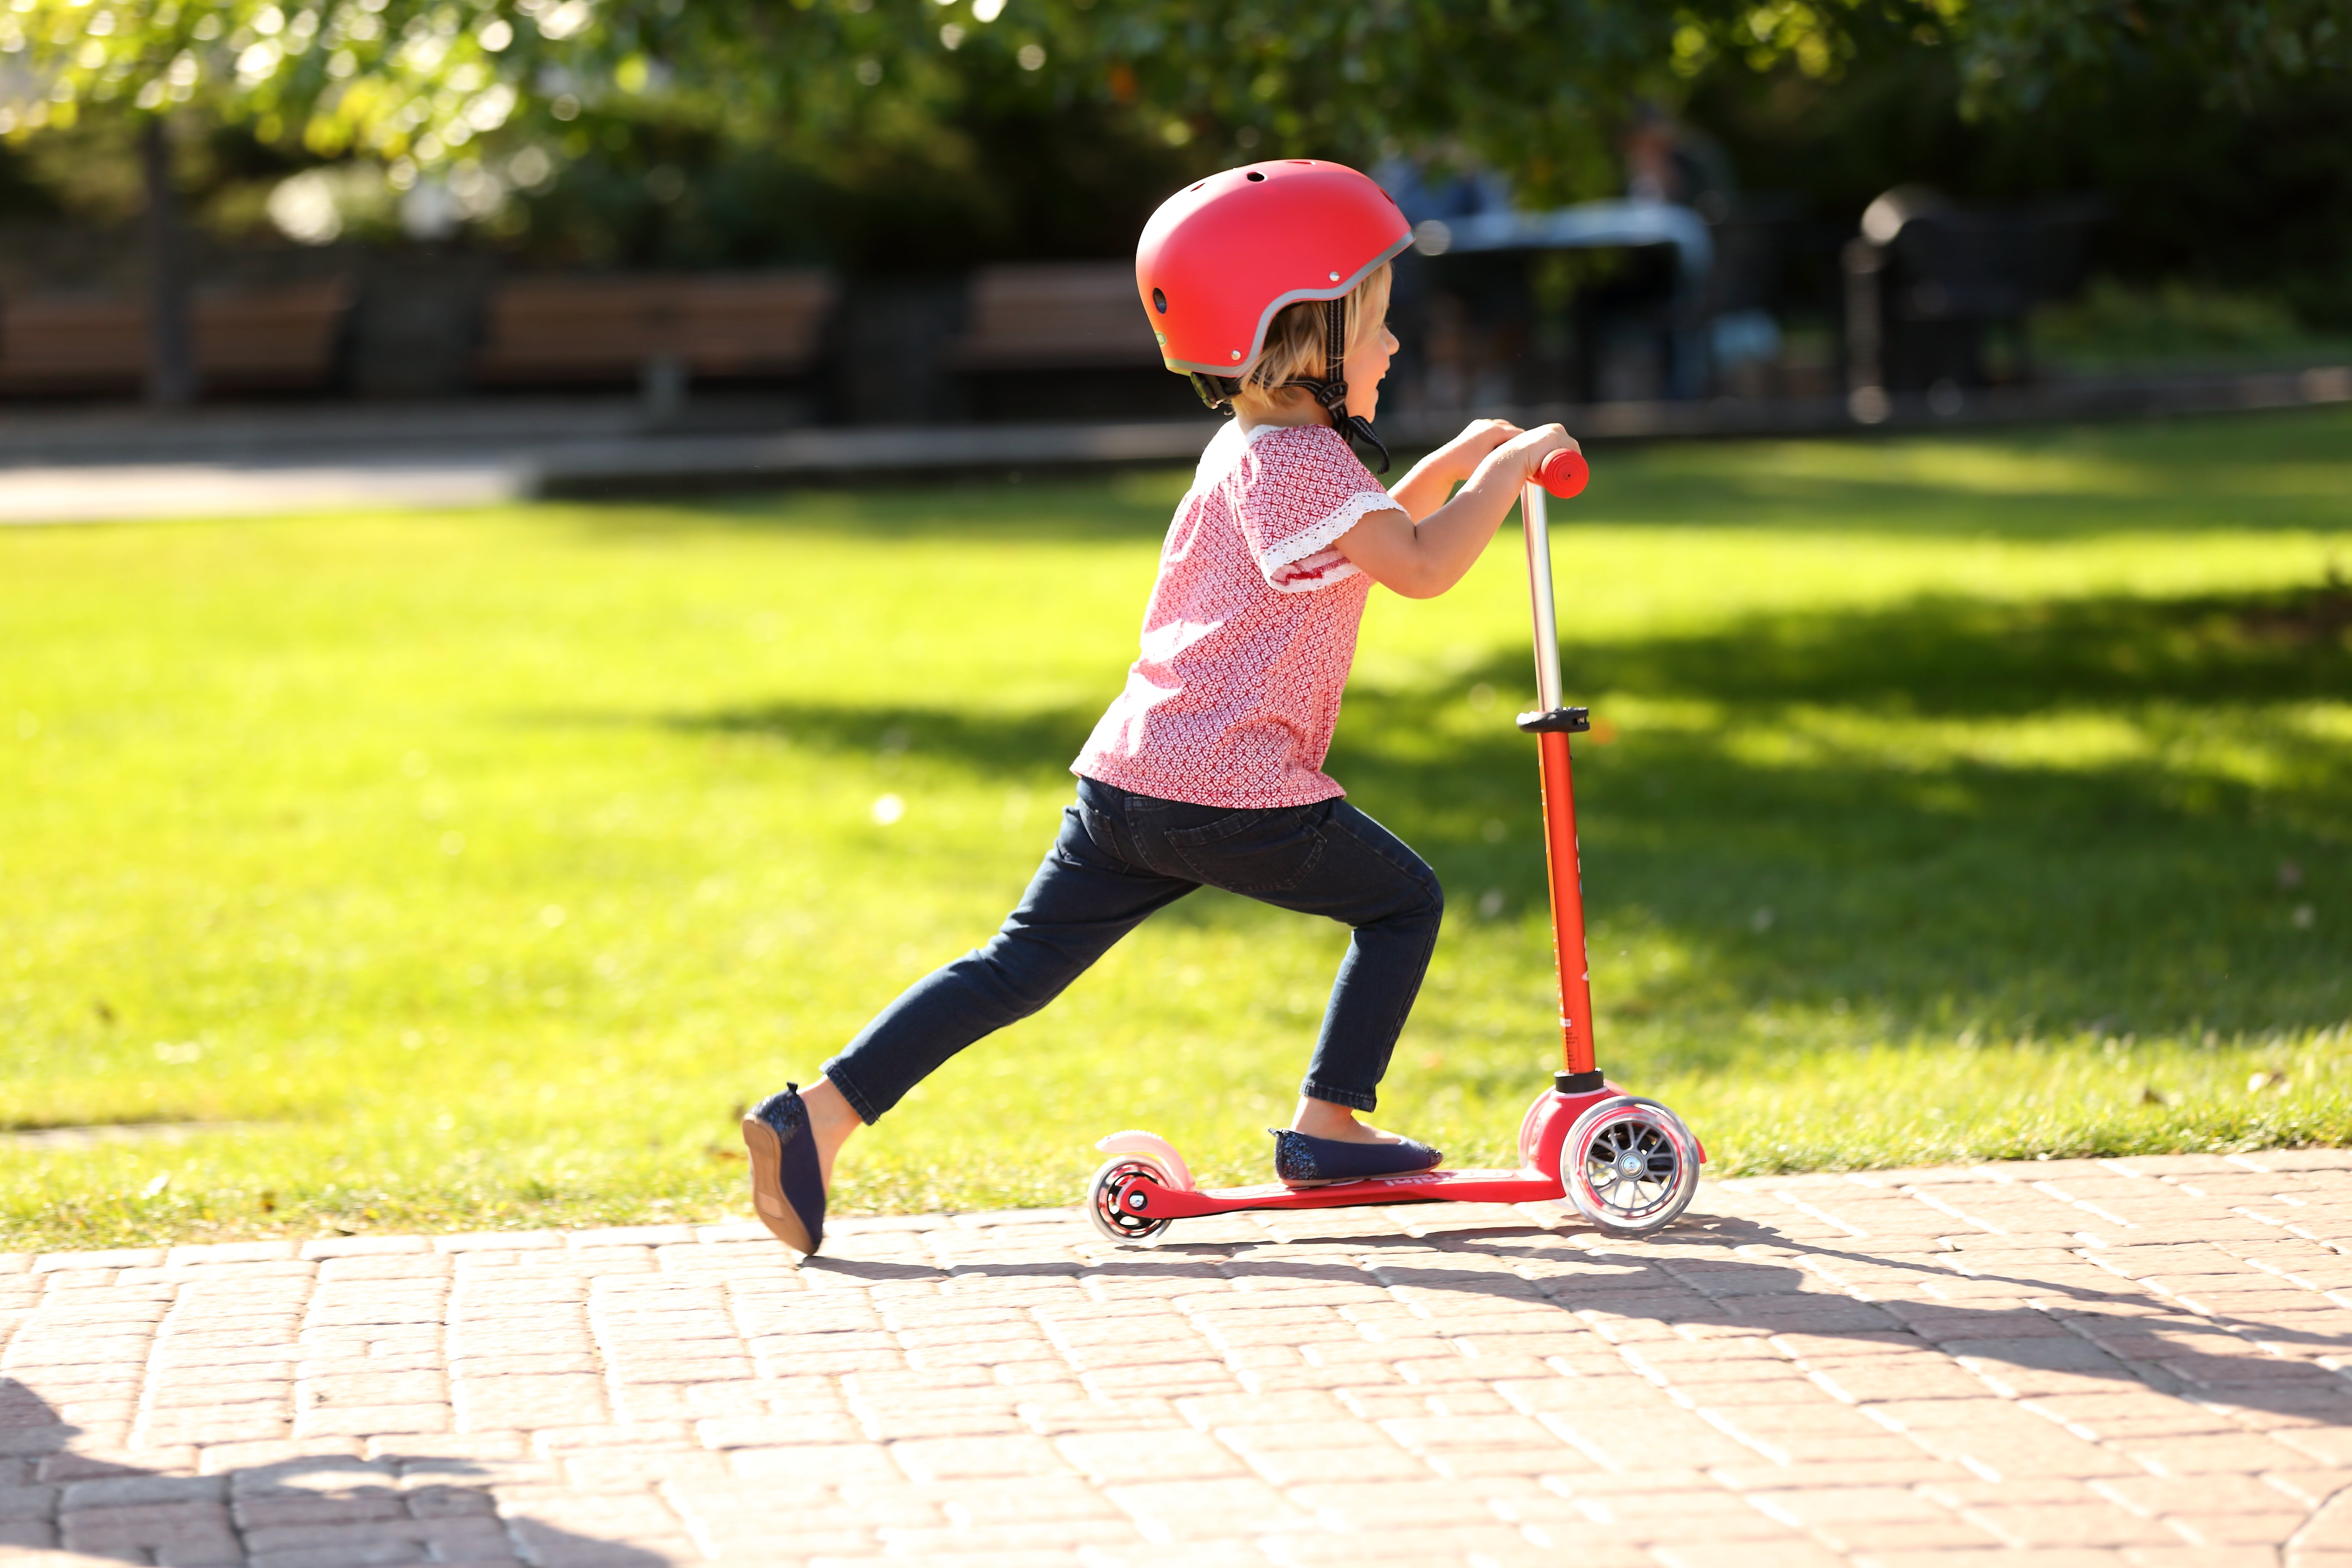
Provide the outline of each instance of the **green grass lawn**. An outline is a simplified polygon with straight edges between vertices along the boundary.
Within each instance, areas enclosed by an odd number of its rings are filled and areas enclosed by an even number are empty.
[[[0,1246],[717,1216],[744,1212],[734,1108],[816,1066],[908,980],[986,937],[1051,838],[1076,746],[1121,679],[1179,475],[740,500],[7,531],[0,542],[0,1126],[233,1121],[193,1139],[64,1152],[0,1144]],[[2328,574],[2352,563],[2352,416],[2339,412],[2019,434],[1607,451],[1556,546],[1570,690],[1599,721],[1578,763],[1603,1065],[1684,1111],[1726,1173],[2345,1140],[2352,1110],[2352,595]],[[1113,1128],[1163,1131],[1212,1178],[1257,1176],[1300,1074],[1343,931],[1207,893],[1159,916],[1048,1013],[965,1054],[851,1150],[835,1196],[846,1212],[1072,1203]],[[1330,767],[1357,801],[1423,849],[1451,889],[1447,935],[1390,1079],[1382,1118],[1471,1162],[1498,1158],[1556,1058],[1532,748],[1508,720],[1533,699],[1517,537],[1508,530],[1460,590],[1427,605],[1376,594]]]

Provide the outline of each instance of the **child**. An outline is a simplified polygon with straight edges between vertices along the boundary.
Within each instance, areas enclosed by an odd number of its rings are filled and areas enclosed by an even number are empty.
[[[1170,367],[1236,416],[1210,441],[1168,534],[1143,626],[1140,657],[1075,763],[1076,799],[1023,900],[991,942],[913,984],[830,1062],[805,1097],[791,1085],[744,1117],[756,1213],[779,1239],[803,1255],[820,1247],[830,1169],[844,1142],[965,1046],[1043,1007],[1149,914],[1205,884],[1347,923],[1353,931],[1289,1128],[1274,1131],[1276,1177],[1298,1184],[1420,1171],[1441,1163],[1437,1150],[1362,1122],[1418,991],[1438,933],[1444,898],[1433,872],[1411,848],[1355,806],[1321,770],[1371,584],[1419,599],[1443,594],[1469,571],[1542,458],[1573,444],[1558,425],[1526,432],[1501,421],[1477,421],[1384,491],[1350,449],[1353,439],[1379,447],[1370,423],[1396,342],[1385,327],[1391,260],[1411,242],[1407,222],[1378,184],[1344,166],[1299,159],[1225,171],[1168,200],[1149,223],[1138,248],[1138,286]]]

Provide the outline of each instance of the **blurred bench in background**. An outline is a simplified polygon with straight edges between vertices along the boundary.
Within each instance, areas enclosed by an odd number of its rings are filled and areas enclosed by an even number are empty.
[[[730,379],[779,378],[804,374],[815,365],[838,292],[833,280],[822,272],[795,270],[737,275],[519,278],[499,284],[490,298],[474,377],[487,386],[651,384],[657,378]]]
[[[1139,300],[1133,267],[1125,262],[991,266],[977,270],[971,282],[967,324],[949,360],[961,371],[1053,371],[1142,366],[1161,369],[1161,354]]]
[[[948,348],[945,367],[964,382],[973,412],[992,418],[1129,417],[1179,415],[1200,408],[1188,383],[1166,371],[1157,342],[1139,298],[1132,264],[1126,261],[993,265],[977,269],[968,287],[963,331]]]
[[[346,279],[251,291],[200,291],[193,301],[191,328],[200,378],[207,391],[297,391],[322,389],[334,380],[342,332],[355,290]],[[118,296],[21,295],[0,300],[0,394],[124,395],[140,391],[150,355],[145,302]]]

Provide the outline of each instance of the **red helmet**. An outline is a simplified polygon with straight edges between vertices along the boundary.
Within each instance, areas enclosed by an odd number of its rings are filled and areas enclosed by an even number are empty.
[[[1261,353],[1276,311],[1296,301],[1339,300],[1412,243],[1412,229],[1391,196],[1368,176],[1338,163],[1299,158],[1257,163],[1213,174],[1166,200],[1147,223],[1137,249],[1137,285],[1170,371],[1233,379],[1244,375]]]

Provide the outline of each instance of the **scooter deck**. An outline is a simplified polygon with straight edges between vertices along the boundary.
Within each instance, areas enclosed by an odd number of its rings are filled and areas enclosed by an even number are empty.
[[[1530,1170],[1440,1170],[1311,1186],[1266,1184],[1224,1189],[1182,1190],[1163,1186],[1145,1176],[1128,1190],[1142,1192],[1147,1203],[1138,1213],[1155,1218],[1175,1219],[1248,1210],[1306,1210],[1358,1205],[1444,1201],[1505,1205],[1562,1198],[1564,1190],[1559,1181]]]

